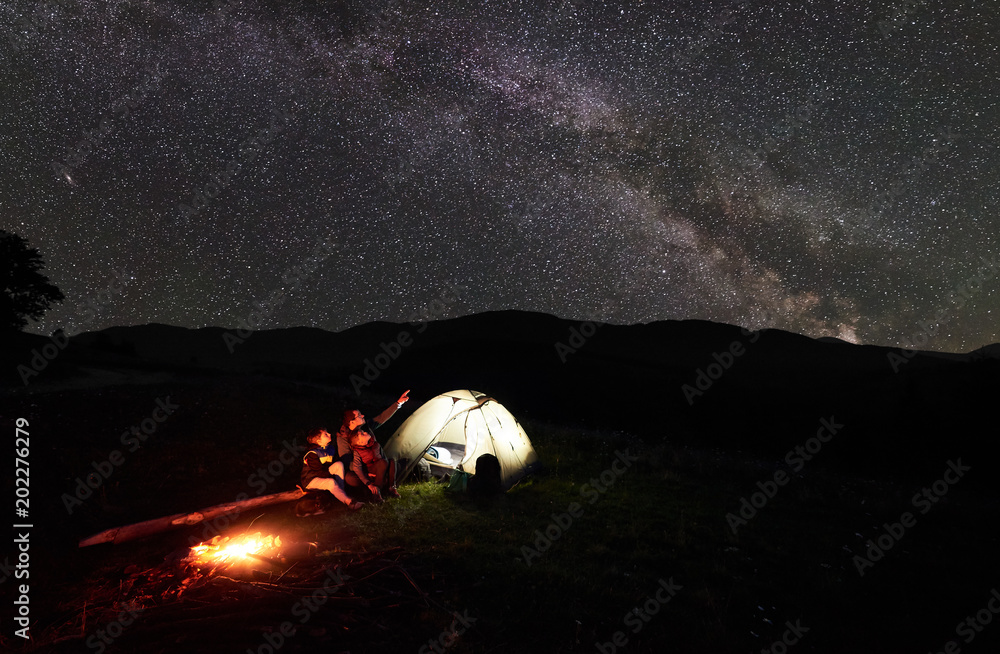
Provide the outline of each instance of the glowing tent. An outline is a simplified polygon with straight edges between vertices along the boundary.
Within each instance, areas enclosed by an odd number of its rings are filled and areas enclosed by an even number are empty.
[[[438,471],[460,469],[474,476],[476,460],[483,454],[492,454],[498,459],[501,471],[501,484],[506,491],[539,465],[538,458],[524,430],[510,412],[494,399],[480,392],[467,390],[457,390],[436,396],[417,409],[399,428],[384,446],[386,456],[399,460],[400,470],[397,478],[404,479],[422,458],[429,460]]]

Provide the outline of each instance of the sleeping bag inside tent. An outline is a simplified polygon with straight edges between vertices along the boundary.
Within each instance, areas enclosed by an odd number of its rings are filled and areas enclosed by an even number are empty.
[[[436,396],[421,406],[408,417],[383,447],[388,458],[395,458],[400,466],[399,481],[405,479],[421,459],[428,460],[435,474],[444,474],[458,468],[474,476],[476,460],[484,454],[492,454],[499,460],[502,485],[505,491],[539,466],[539,460],[524,430],[511,413],[497,401],[481,392],[466,390],[458,390]]]

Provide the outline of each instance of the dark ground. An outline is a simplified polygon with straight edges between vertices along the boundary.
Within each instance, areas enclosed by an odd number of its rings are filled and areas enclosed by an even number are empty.
[[[808,629],[787,651],[840,652],[938,652],[952,640],[961,651],[992,651],[1000,637],[989,604],[999,584],[995,437],[996,362],[921,363],[905,375],[884,375],[876,364],[868,369],[822,367],[806,357],[742,361],[690,407],[673,383],[694,373],[680,365],[661,379],[618,354],[606,358],[636,372],[585,397],[580,389],[603,377],[601,342],[560,378],[526,376],[521,389],[511,382],[518,361],[483,363],[498,379],[496,396],[524,423],[546,469],[490,503],[446,494],[438,484],[405,485],[402,499],[352,514],[338,508],[319,516],[295,518],[292,503],[249,511],[218,531],[280,533],[287,542],[317,542],[315,557],[204,579],[177,597],[180,569],[169,567],[189,543],[215,534],[201,524],[122,544],[77,548],[78,539],[111,527],[295,487],[299,466],[281,463],[282,450],[315,425],[336,425],[342,407],[356,401],[351,388],[315,376],[205,369],[119,361],[86,369],[75,354],[56,361],[35,383],[0,396],[0,414],[11,429],[17,417],[29,421],[32,513],[30,585],[32,644],[14,637],[10,612],[0,644],[25,651],[99,651],[98,630],[112,625],[125,606],[143,608],[105,651],[267,652],[277,642],[282,622],[295,623],[295,636],[282,636],[280,651],[416,652],[435,638],[448,652],[575,651],[609,651],[617,631],[629,640],[616,651],[755,652],[769,648],[797,623]],[[362,409],[376,412],[395,397],[410,366],[423,368],[408,404],[379,437],[384,441],[409,413],[461,372],[443,365],[428,373],[429,348],[389,369],[361,398]],[[779,473],[788,473],[788,482],[734,535],[727,515]],[[92,496],[65,508],[76,484],[117,449],[123,458]],[[856,559],[908,510],[915,520],[861,576]],[[843,425],[797,472],[785,459],[786,451],[806,444],[828,417]],[[318,588],[326,569],[342,570],[353,579],[314,611],[303,611],[303,599]],[[602,494],[584,491],[626,449],[643,455]],[[158,401],[176,408],[144,442],[122,441],[123,432],[151,416]],[[680,588],[667,604],[649,603],[656,615],[635,615],[671,577]],[[688,357],[695,365],[729,342],[729,332]],[[971,469],[953,484],[939,481],[958,459]],[[912,497],[936,482],[945,493],[933,504]],[[458,614],[476,619],[453,640],[447,637]],[[17,580],[5,573],[0,592],[13,597]],[[574,501],[584,513],[556,529]],[[536,390],[555,381],[564,386],[540,399]],[[623,405],[632,409],[618,421],[606,413]],[[548,544],[538,536],[548,528],[559,535]]]

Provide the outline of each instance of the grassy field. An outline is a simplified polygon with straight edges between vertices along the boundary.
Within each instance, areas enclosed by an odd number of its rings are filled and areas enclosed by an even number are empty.
[[[378,549],[401,544],[444,582],[442,596],[448,605],[480,617],[476,627],[462,636],[463,651],[601,651],[660,651],[713,652],[760,651],[785,637],[803,651],[926,651],[954,637],[954,626],[965,614],[958,607],[986,603],[992,587],[982,565],[991,563],[997,535],[974,518],[985,507],[957,486],[924,516],[911,505],[912,488],[886,481],[850,479],[826,470],[791,479],[746,525],[733,532],[726,518],[782,465],[710,450],[675,449],[667,443],[643,443],[624,434],[604,437],[568,430],[537,426],[530,432],[549,469],[501,498],[482,502],[446,493],[441,485],[427,483],[403,487],[403,500],[344,518],[356,530],[355,546]],[[854,558],[907,508],[918,522],[861,575]],[[613,477],[609,472],[620,451],[639,455],[639,460]],[[601,485],[601,473],[614,484]],[[617,631],[620,645],[611,648]]]
[[[735,534],[726,516],[788,465],[732,451],[676,445],[665,439],[522,420],[546,468],[501,497],[478,499],[448,492],[437,482],[402,485],[402,498],[351,513],[338,507],[322,515],[296,519],[290,504],[248,512],[223,529],[224,534],[261,531],[319,545],[313,564],[339,565],[356,579],[352,592],[373,597],[370,607],[327,601],[275,649],[266,640],[294,615],[296,596],[219,578],[181,599],[166,603],[149,596],[138,619],[104,649],[89,638],[137,598],[136,571],[154,569],[206,533],[201,525],[119,545],[76,549],[75,539],[106,527],[215,504],[256,488],[253,470],[277,459],[284,441],[332,413],[319,402],[330,395],[321,390],[226,384],[132,388],[35,396],[30,403],[34,434],[43,436],[32,456],[50,461],[56,475],[45,482],[49,510],[33,553],[34,642],[25,651],[229,651],[474,652],[757,652],[785,638],[789,652],[936,652],[956,636],[956,624],[985,607],[999,579],[996,498],[977,489],[978,463],[923,514],[911,499],[921,489],[910,481],[855,478],[816,462],[790,478]],[[120,433],[166,393],[181,408],[80,507],[67,516],[59,497],[118,441]],[[917,522],[892,541],[883,558],[859,573],[855,558],[908,510]],[[295,486],[298,465],[287,465],[260,489],[275,493]],[[997,627],[982,626],[968,650],[987,651]],[[4,633],[2,645],[23,646]]]

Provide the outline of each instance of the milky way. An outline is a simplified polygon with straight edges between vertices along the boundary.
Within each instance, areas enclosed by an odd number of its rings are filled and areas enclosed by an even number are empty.
[[[304,325],[336,330],[374,320],[405,320],[416,314],[442,318],[508,307],[618,323],[697,318],[896,347],[917,341],[934,350],[967,351],[999,340],[995,317],[1000,309],[997,198],[999,172],[997,7],[972,2],[638,3],[592,6],[598,3],[304,2],[219,1],[196,8],[169,2],[42,0],[0,6],[0,118],[4,173],[0,186],[0,228],[19,233],[41,251],[50,277],[68,298],[31,331],[150,323],[234,327],[252,318],[259,329]]]

